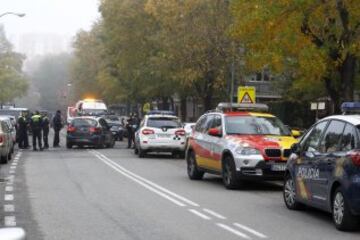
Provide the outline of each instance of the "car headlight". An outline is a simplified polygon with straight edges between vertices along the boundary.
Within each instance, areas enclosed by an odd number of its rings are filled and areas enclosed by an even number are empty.
[[[236,149],[236,153],[240,155],[247,155],[245,156],[252,155],[261,155],[261,152],[258,150],[254,148],[250,148],[246,147],[247,148],[240,147]]]

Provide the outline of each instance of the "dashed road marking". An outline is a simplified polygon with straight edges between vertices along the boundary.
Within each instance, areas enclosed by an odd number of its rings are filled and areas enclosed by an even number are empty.
[[[13,169],[9,171],[9,174],[15,174],[15,169],[14,171]]]
[[[13,186],[6,186],[5,189],[6,192],[13,192],[14,188]]]
[[[204,207],[203,211],[217,218],[224,220],[227,218],[218,213],[212,210],[205,208]]]
[[[5,194],[4,199],[6,201],[13,201],[14,199],[14,195],[12,194]]]
[[[7,227],[12,227],[16,226],[16,217],[14,216],[5,216],[4,219],[4,225]]]
[[[207,220],[211,220],[211,217],[208,216],[194,209],[189,209],[190,212],[194,214],[203,219]]]
[[[7,204],[5,205],[4,206],[4,212],[14,212],[15,210],[15,206],[12,204]]]
[[[251,228],[244,225],[238,223],[234,223],[234,227],[235,226],[254,235],[260,238],[265,238],[263,239],[267,238],[267,236]]]
[[[134,173],[126,169],[112,160],[108,158],[105,155],[93,150],[88,151],[100,160],[107,165],[119,173],[137,183],[151,191],[172,202],[181,207],[193,206],[194,207],[200,207],[200,205],[192,201],[169,190]],[[222,220],[226,220],[226,217],[210,209],[206,208],[202,209],[206,214],[192,208],[188,208],[187,210],[197,216],[203,219],[209,221],[213,218],[207,215],[208,214],[212,216]],[[244,239],[252,239],[248,235],[226,224],[218,222],[220,223],[216,223],[217,226],[235,235]],[[233,223],[235,227],[239,228],[259,238],[267,238],[267,236],[251,228],[241,224],[237,223]]]
[[[225,224],[219,223],[216,224],[216,225],[223,229],[236,235],[245,239],[252,239],[249,236],[244,233],[241,232]]]
[[[18,167],[14,166],[10,166],[10,169],[16,169]]]

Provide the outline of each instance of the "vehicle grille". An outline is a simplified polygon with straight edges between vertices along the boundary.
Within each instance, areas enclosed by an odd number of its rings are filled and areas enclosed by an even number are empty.
[[[265,154],[269,157],[281,157],[281,150],[279,149],[265,149]]]
[[[291,150],[289,149],[284,149],[283,152],[283,157],[288,158],[291,154]]]

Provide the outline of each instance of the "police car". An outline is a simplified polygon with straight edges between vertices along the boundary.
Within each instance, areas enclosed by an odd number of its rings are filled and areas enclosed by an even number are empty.
[[[327,211],[331,213],[336,227],[340,230],[352,230],[358,226],[360,214],[360,121],[360,115],[339,115],[328,117],[319,121],[310,128],[298,144],[295,144],[292,148],[292,152],[287,165],[283,195],[286,206],[290,209],[300,209],[304,204]],[[343,103],[343,110],[347,111],[360,110],[360,103]]]
[[[153,111],[146,115],[140,125],[139,129],[135,135],[135,153],[141,158],[145,157],[147,153],[152,152],[169,152],[175,155],[179,154],[181,158],[184,157],[185,145],[185,131],[182,127],[181,120],[171,112],[167,111]]]
[[[187,164],[187,170],[189,178],[193,180],[203,179],[204,173],[221,174],[225,187],[231,189],[236,188],[244,184],[244,180],[282,180],[285,172],[287,158],[290,154],[290,147],[297,142],[292,133],[277,117],[268,113],[268,106],[263,104],[238,104],[220,103],[215,111],[204,114],[197,122],[190,138],[186,156]]]

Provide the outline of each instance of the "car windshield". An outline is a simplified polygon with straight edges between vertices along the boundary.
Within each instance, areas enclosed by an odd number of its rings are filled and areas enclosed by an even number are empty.
[[[75,127],[95,127],[97,125],[97,121],[93,119],[76,119],[72,121],[72,125]]]
[[[162,118],[156,117],[158,118],[149,118],[147,124],[148,127],[157,128],[180,128],[181,126],[181,125],[180,121],[176,118],[170,118],[160,117]]]
[[[232,134],[243,134],[266,135],[275,135],[284,136],[282,135],[290,136],[291,134],[289,130],[278,118],[274,117],[247,116],[229,116],[225,118],[226,124],[226,133],[231,135]]]

